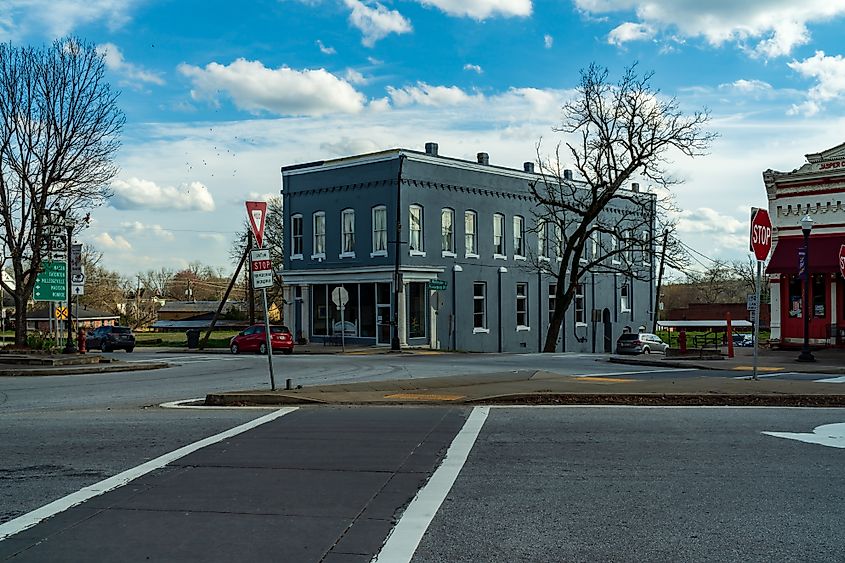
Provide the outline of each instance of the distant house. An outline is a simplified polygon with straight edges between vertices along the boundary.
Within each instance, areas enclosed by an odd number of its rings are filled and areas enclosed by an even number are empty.
[[[77,308],[73,306],[71,313],[75,324],[78,322],[78,327],[86,329],[92,329],[107,325],[115,325],[119,324],[119,316],[90,308],[80,306],[78,309],[78,320],[77,319]],[[49,331],[52,323],[55,324],[55,314],[51,315],[50,307],[46,305],[42,304],[27,313],[27,329],[32,330]],[[63,326],[66,321],[62,321]]]
[[[192,328],[207,328],[210,324],[219,305],[219,301],[167,301],[158,311],[158,320],[150,326],[155,330],[184,330]],[[246,306],[244,302],[231,300],[226,303],[216,324],[216,328],[227,329],[242,328],[248,325],[248,321],[243,319]]]

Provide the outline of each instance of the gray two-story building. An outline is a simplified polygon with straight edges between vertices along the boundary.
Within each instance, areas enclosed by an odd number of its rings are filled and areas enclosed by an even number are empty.
[[[539,178],[530,162],[519,170],[491,165],[485,152],[475,162],[441,156],[435,143],[427,143],[425,152],[400,149],[282,167],[286,250],[283,269],[286,305],[285,320],[298,336],[317,342],[343,335],[347,342],[362,345],[398,345],[481,352],[536,352],[542,350],[555,300],[556,279],[547,272],[555,269],[561,233],[554,225],[538,225],[535,215],[536,201],[528,187]],[[641,249],[640,275],[630,276],[613,269],[592,268],[583,278],[558,334],[558,351],[610,352],[619,333],[650,324],[654,295],[652,245]],[[342,312],[331,297],[338,286],[345,290],[347,301]],[[594,248],[607,241],[591,241]],[[653,241],[653,231],[642,236]]]

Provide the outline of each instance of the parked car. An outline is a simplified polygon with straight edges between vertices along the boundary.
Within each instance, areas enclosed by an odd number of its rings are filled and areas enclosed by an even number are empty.
[[[263,324],[256,324],[249,327],[235,336],[230,341],[230,351],[234,354],[251,351],[263,354],[267,354],[267,345],[265,327]],[[292,354],[294,349],[294,340],[289,327],[279,325],[270,327],[272,351],[280,351],[285,354]]]
[[[648,333],[623,333],[617,341],[616,350],[616,354],[648,354],[652,352],[664,353],[669,347],[668,343],[663,342],[661,338],[656,335]]]
[[[749,334],[741,334],[733,333],[732,336],[733,342],[735,347],[753,347],[753,335]]]
[[[91,331],[86,334],[86,348],[90,350],[100,349],[103,352],[110,352],[117,349],[123,349],[127,352],[132,352],[136,344],[136,339],[130,327],[116,326],[103,326]]]

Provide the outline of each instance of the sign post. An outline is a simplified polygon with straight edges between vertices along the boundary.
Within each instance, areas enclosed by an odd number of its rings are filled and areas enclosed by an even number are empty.
[[[338,287],[332,290],[332,302],[339,308],[341,316],[341,338],[342,352],[345,352],[345,319],[344,314],[345,310],[345,306],[348,302],[348,291],[342,287]]]
[[[753,344],[753,380],[758,380],[758,362],[760,306],[762,262],[766,260],[771,250],[772,242],[772,224],[767,210],[759,208],[752,208],[750,226],[750,249],[755,255],[757,264],[756,271],[755,298]]]
[[[269,249],[261,249],[265,224],[266,210],[267,206],[266,202],[258,202],[246,201],[246,206],[250,227],[254,236],[259,249],[251,251],[250,255],[253,288],[258,288],[262,290],[264,312],[265,336],[271,386],[271,390],[276,390],[273,365],[272,345],[266,288],[273,286],[273,275]]]

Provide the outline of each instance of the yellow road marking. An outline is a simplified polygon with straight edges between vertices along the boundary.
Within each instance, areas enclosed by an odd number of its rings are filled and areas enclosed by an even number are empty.
[[[621,382],[633,382],[638,380],[634,379],[630,379],[611,377],[603,377],[583,376],[580,376],[573,378],[580,381],[609,382],[614,382],[612,383]]]
[[[758,371],[768,372],[783,371],[784,368],[778,367],[764,367],[758,366]],[[732,368],[735,371],[753,371],[753,366],[739,366]]]
[[[395,394],[385,395],[385,398],[391,399],[410,400],[423,400],[446,401],[452,401],[461,399],[465,397],[461,395],[435,394],[424,394],[402,393],[397,393]]]

